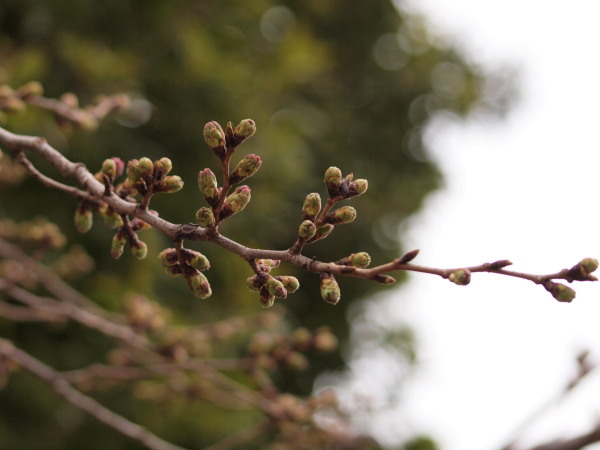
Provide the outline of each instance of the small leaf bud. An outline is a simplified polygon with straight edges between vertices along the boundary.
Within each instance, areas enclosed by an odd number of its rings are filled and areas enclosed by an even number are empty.
[[[148,182],[152,178],[153,170],[154,166],[152,161],[148,157],[143,157],[138,161],[137,168],[137,174],[138,178],[141,178]]]
[[[160,190],[166,193],[173,193],[178,191],[182,189],[184,184],[183,180],[178,176],[174,175],[172,176],[165,176],[162,180]]]
[[[213,213],[212,209],[205,207],[201,207],[196,213],[196,219],[198,224],[203,227],[208,227],[214,225],[215,221],[214,213]]]
[[[341,297],[341,292],[339,287],[335,279],[332,274],[328,273],[322,273],[321,276],[320,289],[322,298],[327,302],[334,305],[338,303]]]
[[[205,141],[211,149],[220,148],[224,148],[225,142],[225,135],[222,128],[219,123],[215,121],[212,121],[207,123],[204,127],[203,133]]]
[[[269,277],[265,285],[267,287],[269,294],[270,294],[278,298],[287,298],[287,292],[282,282],[272,277]]]
[[[255,122],[251,119],[244,119],[235,127],[234,132],[235,137],[243,138],[244,140],[250,137],[255,133],[256,129]]]
[[[547,291],[551,293],[551,294],[556,300],[560,302],[564,302],[568,303],[573,301],[576,296],[576,292],[571,288],[563,284],[557,283],[550,281],[546,281],[543,285]]]
[[[397,281],[392,277],[387,275],[378,274],[373,277],[374,282],[375,281],[387,285],[393,284]]]
[[[329,213],[328,213],[325,219],[328,223],[336,225],[337,224],[343,224],[350,223],[356,219],[357,214],[356,209],[351,206],[344,206],[334,211]]]
[[[192,290],[195,296],[202,299],[209,297],[212,293],[210,284],[205,276],[201,272],[197,272],[188,278],[189,283]]]
[[[117,163],[112,159],[105,159],[102,165],[102,171],[109,179],[112,182],[116,176],[117,172]]]
[[[249,154],[241,160],[233,170],[229,178],[230,184],[235,184],[255,174],[258,170],[262,163],[261,158],[253,154]]]
[[[303,220],[307,220],[314,221],[321,209],[321,196],[317,193],[312,193],[307,195],[302,208],[302,216]]]
[[[297,278],[292,276],[278,276],[274,278],[280,281],[283,285],[288,293],[292,293],[296,292],[299,288],[300,286],[299,282]]]
[[[154,162],[154,170],[156,174],[159,179],[168,174],[172,169],[172,162],[169,158],[165,157],[162,158]]]
[[[301,239],[307,240],[315,236],[317,229],[315,224],[310,220],[305,220],[300,224],[299,228],[298,235]]]
[[[176,249],[172,248],[167,248],[161,252],[158,256],[159,261],[162,266],[168,267],[176,265],[178,263],[178,259]]]
[[[248,186],[245,185],[237,187],[235,191],[226,198],[224,206],[221,212],[221,220],[243,210],[249,202],[251,198],[251,190]]]
[[[207,257],[199,252],[185,249],[185,259],[188,264],[192,267],[200,271],[204,271],[210,269],[210,263]]]
[[[273,306],[274,305],[275,297],[274,295],[270,294],[268,289],[264,285],[260,290],[259,303],[261,307],[265,308],[269,308]]]
[[[76,230],[80,233],[84,233],[88,232],[91,228],[93,224],[93,216],[91,206],[89,203],[84,201],[79,204],[76,210],[75,214],[74,219]]]
[[[120,232],[117,232],[114,236],[112,241],[111,248],[111,254],[114,259],[118,259],[123,253],[126,242],[126,236]]]
[[[332,166],[327,169],[324,176],[324,181],[327,187],[330,197],[334,197],[339,195],[339,190],[342,180],[342,174],[340,169]]]
[[[311,243],[318,240],[323,239],[329,235],[333,230],[334,229],[334,225],[326,223],[322,225],[317,228],[315,236],[311,239]]]
[[[357,180],[350,182],[349,191],[350,196],[357,196],[362,194],[367,191],[368,187],[368,181],[365,179],[357,179]]]
[[[147,245],[142,241],[138,239],[134,239],[132,243],[131,244],[131,251],[134,257],[138,259],[143,259],[146,257],[147,253]]]
[[[198,185],[200,191],[207,201],[211,206],[216,206],[220,192],[217,186],[217,181],[215,175],[210,169],[206,168],[198,173]]]
[[[348,260],[352,266],[359,268],[365,268],[369,266],[371,262],[371,258],[369,254],[365,252],[357,252],[359,253],[354,253],[349,256]]]
[[[464,286],[469,284],[471,279],[471,272],[466,269],[458,269],[451,273],[448,279],[452,282],[460,286]]]

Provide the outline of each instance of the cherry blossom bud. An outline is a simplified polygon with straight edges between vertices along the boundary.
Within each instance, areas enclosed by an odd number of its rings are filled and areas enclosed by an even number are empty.
[[[328,213],[325,219],[327,223],[334,224],[344,224],[349,223],[355,220],[357,214],[356,209],[351,206],[344,206],[334,211],[329,213]]]
[[[322,298],[327,302],[334,305],[338,303],[341,297],[341,292],[339,287],[335,279],[332,274],[328,273],[322,273],[321,276],[320,289]]]
[[[269,277],[265,285],[267,288],[270,294],[278,298],[287,298],[287,291],[284,286],[282,282],[272,277]]]
[[[102,169],[103,174],[107,175],[107,176],[111,182],[113,181],[116,176],[117,172],[117,163],[113,160],[115,159],[105,159],[102,165]]]
[[[261,287],[262,287],[263,283],[260,279],[260,278],[255,275],[256,276],[248,277],[246,280],[246,285],[248,289],[254,292],[259,292]]]
[[[76,230],[80,233],[85,233],[91,229],[93,222],[93,217],[91,205],[87,202],[83,201],[78,206],[75,213],[74,219]]]
[[[137,174],[138,178],[143,178],[146,182],[152,179],[153,170],[154,166],[152,161],[148,157],[143,157],[138,161],[137,168]]]
[[[308,194],[304,202],[302,210],[302,216],[303,220],[307,220],[314,221],[321,209],[321,196],[317,193]]]
[[[576,292],[571,288],[565,285],[558,283],[550,281],[545,281],[543,285],[547,291],[551,293],[551,294],[556,300],[560,302],[564,302],[568,303],[573,301],[576,296]]]
[[[158,179],[162,178],[163,176],[168,174],[172,169],[172,162],[169,158],[165,157],[162,158],[154,162],[154,170]]]
[[[334,225],[326,223],[318,227],[317,228],[315,236],[313,237],[311,241],[313,242],[318,240],[323,239],[329,235],[333,230],[334,229]]]
[[[107,204],[105,204],[99,208],[99,212],[105,220],[105,225],[110,229],[114,229],[119,227],[123,225],[122,217]]]
[[[138,176],[138,170],[139,160],[135,159],[133,159],[128,162],[127,167],[127,175],[128,179],[132,185],[136,183],[139,177]]]
[[[143,259],[146,257],[147,253],[147,245],[142,241],[138,239],[134,239],[132,243],[131,244],[131,251],[134,257],[138,259]]]
[[[253,154],[249,154],[239,162],[232,172],[229,178],[230,184],[234,184],[238,183],[251,176],[257,172],[262,163],[261,158]]]
[[[340,194],[340,188],[342,181],[342,174],[340,169],[332,166],[327,169],[325,173],[324,180],[328,190],[330,197],[334,197]]]
[[[365,268],[369,266],[371,262],[371,258],[369,254],[365,252],[352,253],[348,258],[349,263],[353,266],[359,268]]]
[[[214,213],[213,213],[212,209],[205,207],[201,207],[196,213],[196,219],[198,224],[203,227],[208,227],[214,225],[215,221]]]
[[[351,182],[349,188],[349,196],[357,196],[362,194],[367,191],[368,187],[368,181],[365,179],[358,179],[356,180]]]
[[[325,352],[329,352],[335,350],[338,346],[338,340],[336,336],[326,327],[322,327],[317,330],[314,337],[314,345],[315,349]]]
[[[122,175],[124,171],[125,164],[121,158],[117,157],[112,157],[114,158],[110,158],[115,162],[116,166],[116,172],[115,177],[118,177]]]
[[[225,144],[225,135],[221,126],[216,121],[212,121],[207,123],[204,127],[203,133],[205,141],[211,149],[224,148]]]
[[[584,272],[588,274],[592,273],[598,269],[599,263],[597,259],[591,258],[584,258],[583,260],[579,262],[579,264],[582,268]]]
[[[111,254],[114,259],[118,259],[123,253],[125,244],[127,240],[125,235],[121,232],[117,232],[114,236],[112,241],[111,248]]]
[[[196,272],[194,275],[190,276],[188,280],[191,288],[195,296],[202,299],[209,297],[212,293],[210,284],[205,276],[200,272]]]
[[[300,224],[299,228],[298,235],[301,239],[307,240],[315,236],[317,229],[315,224],[310,220],[305,220]]]
[[[158,256],[159,261],[162,266],[168,267],[176,265],[178,263],[178,259],[176,249],[172,248],[167,248],[161,252]]]
[[[296,292],[299,288],[300,286],[299,282],[297,278],[292,276],[279,276],[275,277],[275,279],[281,282],[288,293],[292,293]]]
[[[280,260],[266,259],[259,259],[256,261],[258,269],[264,272],[270,272],[272,268],[277,268],[280,264]]]
[[[272,307],[274,305],[275,297],[275,296],[269,293],[269,291],[266,286],[262,286],[260,290],[259,303],[261,307],[266,308]]]
[[[458,269],[451,273],[448,279],[452,282],[460,286],[464,286],[469,284],[471,279],[471,272],[466,269]]]
[[[235,191],[226,198],[224,206],[221,212],[221,220],[243,210],[249,202],[251,198],[251,190],[248,186],[245,185],[237,187]]]
[[[220,191],[217,185],[216,175],[209,169],[207,168],[199,172],[198,177],[198,183],[199,189],[202,194],[210,205],[214,207],[218,202]]]
[[[168,276],[173,277],[181,276],[183,271],[179,265],[180,264],[175,264],[175,265],[167,267],[165,267],[165,272]]]
[[[169,193],[173,193],[178,191],[182,189],[184,184],[183,180],[178,176],[175,175],[171,176],[166,176],[162,179],[160,189],[162,192]]]
[[[244,119],[235,127],[234,132],[234,136],[241,138],[246,139],[250,137],[255,133],[256,129],[255,122],[251,119]]]
[[[200,271],[204,271],[210,269],[210,263],[207,257],[199,252],[186,249],[184,252],[185,260],[190,266]]]

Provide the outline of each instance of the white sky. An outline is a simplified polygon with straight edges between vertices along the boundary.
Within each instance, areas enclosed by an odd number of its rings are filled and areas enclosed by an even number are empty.
[[[435,128],[429,135],[430,146],[446,177],[446,189],[430,198],[422,214],[403,231],[410,248],[422,249],[415,263],[443,267],[467,266],[500,259],[512,259],[514,269],[534,273],[550,273],[575,264],[585,256],[600,257],[600,207],[597,196],[600,167],[600,51],[600,3],[588,0],[555,1],[511,0],[411,0],[402,3],[411,11],[423,12],[437,32],[449,33],[476,60],[495,66],[506,63],[520,67],[521,102],[502,124],[450,124]],[[558,392],[574,372],[576,353],[589,348],[595,361],[600,361],[600,284],[576,282],[577,299],[571,304],[559,304],[541,287],[527,281],[476,273],[470,286],[462,288],[432,276],[413,274],[410,282],[383,302],[395,310],[396,320],[412,324],[417,330],[420,365],[416,377],[403,387],[401,410],[381,414],[381,428],[430,432],[445,450],[498,450],[529,415]],[[585,430],[600,418],[600,373],[592,376],[561,406],[526,434],[531,444]]]

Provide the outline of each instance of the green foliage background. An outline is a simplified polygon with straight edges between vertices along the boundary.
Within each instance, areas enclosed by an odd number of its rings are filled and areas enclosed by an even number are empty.
[[[377,264],[399,255],[403,247],[396,234],[399,223],[419,209],[425,196],[440,184],[440,175],[422,143],[422,132],[434,115],[444,111],[463,117],[475,108],[498,112],[504,106],[483,96],[489,78],[455,49],[431,38],[423,19],[397,10],[389,0],[353,1],[329,0],[172,1],[156,0],[3,0],[0,4],[0,82],[16,86],[33,79],[41,81],[50,97],[74,91],[85,104],[98,94],[127,92],[137,99],[138,114],[105,121],[96,133],[60,131],[48,114],[31,109],[27,114],[8,118],[7,127],[13,131],[45,136],[70,159],[83,162],[94,172],[106,157],[119,156],[123,159],[168,156],[174,162],[174,172],[187,182],[181,193],[153,198],[152,207],[168,220],[178,223],[191,222],[203,201],[196,187],[197,172],[207,166],[217,171],[217,161],[203,142],[202,129],[206,121],[233,122],[252,117],[259,132],[239,149],[240,156],[253,152],[263,157],[263,167],[250,181],[253,199],[247,210],[224,223],[221,232],[249,247],[284,249],[294,243],[303,199],[308,192],[325,192],[321,175],[331,164],[370,181],[368,193],[352,202],[359,214],[354,224],[338,227],[327,240],[306,248],[304,254],[334,261],[356,251],[368,251]],[[107,307],[119,309],[124,293],[141,292],[174,310],[175,319],[184,323],[207,323],[230,316],[257,312],[257,298],[244,287],[250,268],[238,258],[208,244],[190,243],[208,256],[214,268],[207,273],[213,287],[213,298],[202,302],[194,298],[182,281],[165,278],[154,256],[169,244],[159,233],[148,231],[140,236],[149,244],[149,257],[140,263],[127,254],[115,262],[109,255],[111,232],[98,222],[87,236],[77,236],[71,221],[76,203],[61,193],[48,191],[31,179],[15,190],[1,191],[0,214],[20,220],[41,214],[60,224],[71,242],[81,242],[98,261],[94,273],[76,283],[76,287]],[[0,447],[12,449],[135,448],[132,443],[68,406],[33,379],[22,374],[0,396]],[[179,445],[198,448],[252,422],[252,415],[232,414],[181,398],[165,405],[128,401],[127,390],[103,396],[100,400]],[[59,369],[71,369],[102,358],[109,346],[102,337],[73,325],[58,330],[0,321],[0,333]],[[342,301],[336,308],[320,300],[317,277],[284,266],[278,271],[300,277],[302,289],[285,300],[290,326],[330,326],[344,344],[348,336],[347,307],[378,287],[364,281],[341,279]],[[307,374],[282,376],[280,384],[293,392],[307,394],[317,373],[343,367],[342,352],[313,359]]]

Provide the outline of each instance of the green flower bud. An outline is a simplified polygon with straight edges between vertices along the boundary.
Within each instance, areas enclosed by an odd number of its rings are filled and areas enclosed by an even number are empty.
[[[579,264],[582,268],[585,273],[588,274],[592,273],[598,269],[599,263],[597,259],[591,258],[584,258]]]
[[[458,285],[462,286],[469,285],[471,277],[471,272],[466,269],[459,269],[451,273],[448,279],[452,282]]]
[[[196,219],[198,224],[203,227],[208,227],[214,225],[215,221],[214,213],[213,213],[212,209],[205,207],[201,207],[196,213]]]
[[[261,307],[265,308],[269,308],[273,306],[275,301],[275,296],[269,293],[269,290],[265,287],[267,286],[263,286],[260,290],[259,303]]]
[[[169,193],[173,193],[178,191],[182,189],[184,184],[183,180],[178,176],[175,175],[171,176],[166,176],[162,179],[160,189],[162,192]]]
[[[134,257],[138,259],[143,259],[146,257],[147,253],[147,245],[142,241],[138,239],[135,239],[131,244],[131,251]]]
[[[220,147],[224,147],[225,143],[225,135],[221,126],[216,121],[212,121],[207,123],[204,127],[203,133],[205,141],[211,149],[219,148]]]
[[[150,159],[146,157],[142,157],[138,162],[137,167],[137,174],[138,178],[142,178],[146,181],[151,179],[153,174],[154,164]]]
[[[280,260],[266,259],[257,259],[256,263],[259,269],[264,272],[270,272],[271,269],[279,267],[280,263]]]
[[[169,267],[165,267],[165,272],[168,276],[173,277],[181,276],[182,274],[182,270],[178,263],[174,265]]]
[[[576,296],[576,292],[571,288],[563,284],[557,283],[550,281],[546,281],[543,285],[547,291],[551,293],[551,294],[557,301],[561,302],[565,302],[570,303]]]
[[[158,256],[159,261],[162,266],[169,267],[178,264],[178,259],[176,249],[172,248],[167,248],[161,252]]]
[[[256,129],[255,122],[251,119],[242,120],[235,128],[234,133],[235,137],[239,137],[245,139],[249,138],[255,133]]]
[[[245,185],[237,187],[235,191],[226,198],[224,206],[221,212],[221,220],[243,210],[249,202],[251,198],[251,190],[248,186]]]
[[[255,275],[246,279],[246,285],[248,289],[254,292],[259,292],[263,284],[260,280],[260,278]]]
[[[172,162],[169,158],[165,157],[162,158],[154,162],[154,170],[157,175],[158,179],[169,173],[172,169]]]
[[[112,159],[105,159],[102,165],[102,172],[112,181],[116,177],[117,171],[117,166],[116,162]]]
[[[275,277],[275,279],[281,282],[288,293],[292,293],[296,292],[299,288],[300,286],[299,282],[297,278],[292,276],[279,276]]]
[[[75,214],[74,219],[76,230],[80,233],[84,233],[88,232],[91,228],[93,223],[93,217],[91,205],[87,202],[84,201],[79,204],[76,210]]]
[[[122,175],[123,174],[125,165],[122,159],[118,157],[112,157],[114,158],[110,158],[115,162],[116,166],[116,171],[115,176],[117,177]]]
[[[328,213],[325,219],[327,223],[334,224],[344,224],[349,223],[355,220],[357,214],[356,209],[351,206],[344,206],[334,211],[329,213]]]
[[[365,179],[359,179],[355,180],[350,183],[349,193],[350,191],[350,196],[357,196],[362,194],[367,191],[368,187],[368,181]]]
[[[215,175],[210,169],[206,168],[198,173],[198,185],[200,191],[207,201],[212,206],[216,206],[220,192],[219,188],[217,186],[217,181]]]
[[[253,154],[249,154],[239,162],[235,168],[232,172],[229,178],[230,184],[235,184],[251,176],[257,172],[262,163],[261,158]]]
[[[192,290],[195,296],[202,299],[209,297],[212,294],[211,287],[206,277],[201,272],[197,272],[188,278],[189,283]]]
[[[315,236],[312,238],[311,242],[314,242],[318,240],[323,239],[329,235],[333,230],[334,229],[334,225],[326,223],[322,225],[317,228]]]
[[[329,195],[332,197],[339,195],[339,189],[341,185],[342,179],[342,174],[340,169],[332,166],[327,169],[324,176],[324,180],[328,190]]]
[[[132,185],[136,183],[139,177],[138,176],[138,170],[139,160],[135,159],[133,159],[128,162],[127,167],[127,176],[129,180]]]
[[[305,220],[300,224],[299,228],[298,235],[301,239],[307,240],[315,236],[317,229],[315,224],[310,220]]]
[[[341,297],[341,292],[339,287],[334,277],[329,273],[322,273],[321,276],[320,289],[322,298],[327,302],[334,305],[338,303]]]
[[[208,259],[204,255],[199,252],[185,249],[184,256],[187,263],[192,267],[200,271],[204,271],[210,269],[210,263]]]
[[[278,298],[287,298],[287,291],[284,286],[282,282],[272,277],[269,277],[265,285],[268,290],[269,294],[274,296]]]
[[[371,262],[371,258],[369,254],[365,252],[355,253],[351,254],[348,258],[349,263],[353,266],[359,268],[365,268],[369,266]]]
[[[303,220],[309,220],[314,221],[321,209],[321,196],[317,193],[312,193],[307,195],[302,208],[302,216]]]
[[[114,259],[118,259],[123,253],[126,242],[126,236],[120,232],[117,232],[114,236],[112,241],[111,248],[111,254]]]
[[[122,226],[123,222],[121,216],[115,211],[107,204],[102,205],[98,211],[105,221],[105,225],[110,229],[114,229]]]

